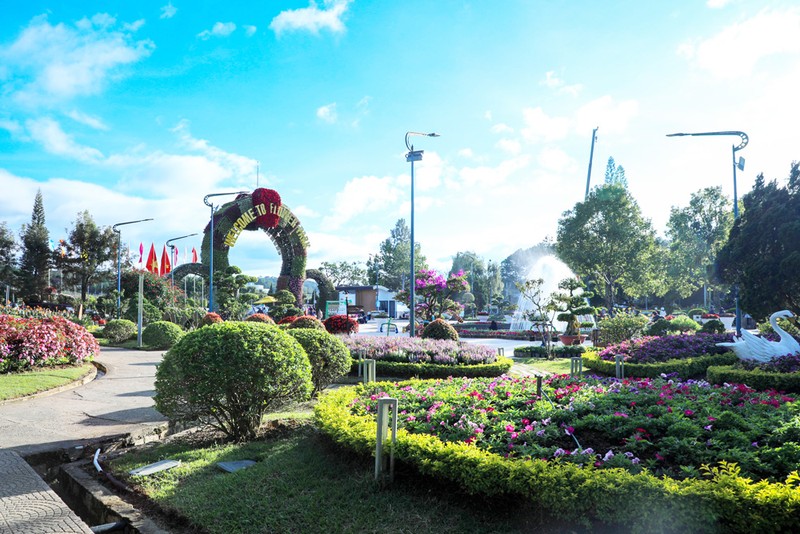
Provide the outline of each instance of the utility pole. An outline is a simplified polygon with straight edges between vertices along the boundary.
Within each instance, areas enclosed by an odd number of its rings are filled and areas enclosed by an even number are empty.
[[[590,156],[587,177],[587,181],[585,195],[585,200],[588,199],[588,196],[590,188],[590,183],[592,168],[594,147],[597,139],[597,133],[599,126],[593,129],[591,145]]]

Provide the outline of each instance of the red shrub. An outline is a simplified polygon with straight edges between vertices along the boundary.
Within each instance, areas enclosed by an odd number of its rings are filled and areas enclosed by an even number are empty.
[[[294,322],[298,317],[299,316],[286,316],[279,321],[278,324],[290,324]]]
[[[270,324],[275,324],[275,322],[269,315],[261,313],[256,313],[251,315],[245,319],[245,321],[260,322]]]
[[[333,334],[348,334],[357,333],[359,328],[358,323],[355,319],[353,319],[346,315],[335,315],[326,319],[323,323],[328,331]]]

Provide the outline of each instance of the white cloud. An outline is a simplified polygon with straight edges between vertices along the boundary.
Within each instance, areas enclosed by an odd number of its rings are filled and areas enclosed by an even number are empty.
[[[0,119],[0,128],[7,131],[14,136],[18,136],[24,133],[24,129],[20,123],[14,120]]]
[[[341,191],[334,196],[331,206],[349,206],[347,210],[336,209],[332,215],[326,216],[323,220],[323,226],[335,230],[342,227],[349,221],[365,213],[379,213],[396,206],[407,195],[406,188],[401,187],[401,180],[397,177],[390,177],[365,176],[349,180]]]
[[[470,148],[463,148],[458,151],[458,155],[462,157],[470,159],[474,159],[475,157],[474,151]]]
[[[305,205],[301,205],[294,208],[292,208],[292,212],[298,217],[317,218],[321,215],[311,208]]]
[[[492,112],[489,110],[488,110],[484,112],[484,118],[491,121],[492,119]]]
[[[538,84],[551,88],[556,88],[561,87],[565,83],[558,76],[554,71],[547,71],[544,79]]]
[[[717,9],[722,8],[729,4],[731,0],[707,0],[706,4],[709,8],[713,9]]]
[[[521,150],[521,145],[519,141],[514,139],[501,139],[494,145],[498,148],[510,154],[517,155]]]
[[[168,19],[173,17],[177,13],[177,9],[170,2],[161,8],[161,12],[160,19]]]
[[[494,124],[491,128],[491,132],[494,133],[513,133],[514,129],[506,124],[502,123]]]
[[[558,148],[552,147],[546,147],[538,154],[537,161],[542,168],[558,173],[564,173],[574,171],[575,165],[575,161],[564,151]]]
[[[481,166],[477,167],[463,167],[457,172],[462,186],[473,189],[481,190],[495,187],[506,182],[508,178],[516,172],[528,166],[530,161],[528,156],[523,155],[502,162],[496,167]],[[481,203],[486,199],[482,198]]]
[[[77,143],[61,129],[59,123],[52,119],[44,117],[37,119],[29,119],[25,124],[27,130],[32,139],[41,143],[47,152],[57,155],[64,156],[87,162],[98,162],[103,159],[103,154],[97,149],[81,145]]]
[[[729,26],[710,38],[697,42],[682,43],[676,51],[679,55],[689,60],[697,67],[723,79],[743,78],[751,75],[756,65],[765,58],[780,54],[800,54],[800,41],[797,37],[800,33],[800,9],[795,8],[783,12],[763,10],[753,17],[742,22]]]
[[[213,26],[211,30],[205,30],[196,35],[201,39],[206,40],[212,37],[226,37],[233,33],[236,28],[236,24],[232,22],[222,23],[224,22],[216,22]]]
[[[226,171],[226,177],[235,179],[236,185],[254,184],[256,180],[258,161],[252,158],[229,152],[212,145],[206,140],[193,137],[189,130],[189,122],[184,120],[179,123],[171,130],[178,135],[182,146],[199,153],[209,160],[217,164]]]
[[[627,130],[630,122],[638,113],[639,104],[636,100],[615,101],[611,96],[605,95],[586,104],[575,112],[575,128],[578,133],[586,133],[601,124],[604,133],[622,133]]]
[[[257,27],[253,25],[244,25],[243,27],[245,31],[246,36],[248,37],[252,37],[257,31]]]
[[[123,26],[123,30],[131,32],[135,32],[139,30],[146,23],[145,19],[140,19],[130,23],[125,23]]]
[[[572,96],[576,98],[583,89],[583,84],[573,84],[571,85],[566,85],[560,88],[558,92],[562,94],[567,94]]]
[[[109,77],[120,72],[121,67],[134,63],[148,56],[156,46],[149,40],[132,41],[130,32],[113,31],[114,19],[106,14],[100,14],[88,19],[81,19],[74,28],[63,24],[51,25],[44,16],[36,17],[10,45],[0,48],[0,60],[6,64],[7,89],[18,104],[33,108],[43,105],[49,105],[79,96],[98,94],[103,90]]]
[[[325,0],[323,9],[319,8],[316,3],[312,0],[309,7],[282,11],[272,20],[269,27],[278,35],[285,31],[295,31],[302,30],[317,34],[321,30],[326,29],[334,33],[341,33],[345,31],[345,27],[342,18],[346,12],[352,0]]]
[[[332,103],[319,107],[316,111],[316,116],[323,121],[332,124],[336,122],[338,117],[336,107],[337,107],[336,103]]]
[[[563,139],[568,135],[570,127],[570,119],[566,117],[550,117],[539,107],[535,108],[524,108],[523,115],[525,126],[521,132],[526,141],[531,142],[548,141],[554,141]]]
[[[77,110],[73,110],[66,112],[67,116],[80,123],[91,127],[98,130],[109,130],[108,126],[100,119],[96,117],[86,114]]]

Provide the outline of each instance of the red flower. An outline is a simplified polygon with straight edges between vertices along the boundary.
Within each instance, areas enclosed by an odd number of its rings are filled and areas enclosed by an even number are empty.
[[[277,226],[280,220],[279,211],[281,204],[281,199],[279,194],[274,190],[263,188],[258,188],[252,192],[252,201],[256,215],[256,223],[262,228],[272,228]],[[258,207],[263,205],[263,208]]]

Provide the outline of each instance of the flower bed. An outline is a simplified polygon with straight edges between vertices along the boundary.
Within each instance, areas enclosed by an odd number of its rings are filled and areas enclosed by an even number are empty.
[[[374,384],[330,392],[316,407],[317,425],[337,442],[366,454],[375,449],[377,399],[390,396],[399,400],[396,457],[427,473],[457,482],[469,493],[492,495],[518,494],[568,520],[590,521],[594,520],[639,532],[668,531],[714,532],[791,531],[800,512],[800,478],[794,470],[800,460],[800,438],[795,421],[797,409],[791,398],[772,392],[757,392],[743,385],[712,386],[702,381],[577,379],[560,376],[545,381],[546,400],[536,396],[536,379],[503,377],[492,379],[457,379]]]
[[[664,362],[671,360],[692,358],[702,354],[723,354],[728,350],[715,344],[722,342],[729,342],[733,339],[730,334],[701,334],[688,334],[657,336],[647,336],[611,345],[599,352],[599,358],[608,361],[614,361],[616,355],[623,355],[623,362],[642,364]]]
[[[552,354],[556,357],[561,357],[565,358],[569,357],[580,356],[586,352],[586,348],[581,345],[555,345],[551,347]],[[522,346],[514,348],[514,357],[534,357],[543,358],[547,356],[547,348],[543,346]]]
[[[95,338],[83,327],[56,315],[48,317],[18,317],[7,315],[0,315],[0,372],[23,371],[35,367],[69,364],[79,364],[99,354],[99,345]]]
[[[489,330],[491,329],[478,329],[460,328],[456,327],[460,337],[469,338],[494,338],[520,340],[528,340],[532,338],[537,339],[541,339],[541,334],[537,334],[531,331]]]
[[[769,362],[762,362],[743,360],[736,360],[733,365],[709,367],[707,378],[711,383],[739,382],[746,383],[751,386],[760,389],[775,389],[781,391],[800,393],[800,354],[792,354],[779,357]]]
[[[376,360],[376,372],[382,376],[405,377],[417,376],[430,377],[467,376],[498,376],[508,371],[512,364],[511,359],[499,357],[492,348],[484,346],[453,341],[403,337],[377,337],[356,336],[343,339],[354,358],[366,358]]]

